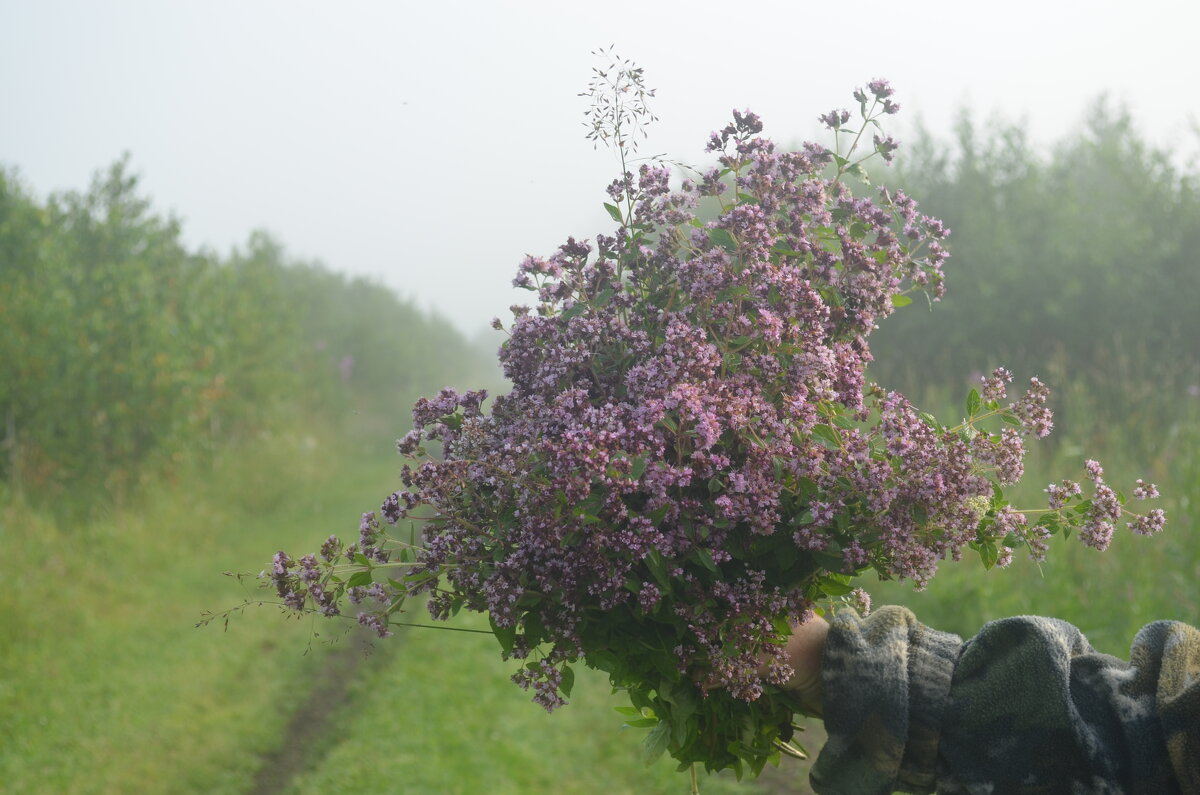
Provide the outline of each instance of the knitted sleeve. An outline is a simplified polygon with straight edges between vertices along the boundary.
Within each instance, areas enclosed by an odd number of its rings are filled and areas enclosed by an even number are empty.
[[[1200,631],[1179,622],[1156,622],[1141,629],[1134,641],[1129,662],[1096,652],[1077,628],[1055,618],[1019,617],[990,623],[969,642],[924,626],[905,608],[887,607],[864,619],[848,610],[833,618],[823,663],[825,727],[830,737],[811,773],[813,788],[820,793],[1009,793],[1200,792]]]

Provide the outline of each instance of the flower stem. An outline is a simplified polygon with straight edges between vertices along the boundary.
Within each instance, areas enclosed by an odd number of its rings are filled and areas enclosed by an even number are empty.
[[[453,631],[477,634],[493,635],[493,633],[489,631],[466,628],[433,625],[389,620],[389,625],[393,625],[424,628],[445,631]]]

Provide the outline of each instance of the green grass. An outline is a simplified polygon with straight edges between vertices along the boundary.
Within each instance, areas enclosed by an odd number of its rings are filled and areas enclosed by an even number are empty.
[[[4,791],[28,793],[241,793],[274,791],[297,775],[292,792],[399,791],[416,793],[687,792],[687,778],[666,758],[647,770],[640,760],[641,731],[625,729],[612,707],[621,703],[598,676],[582,669],[571,705],[549,716],[508,680],[512,665],[501,661],[492,637],[414,628],[375,645],[374,654],[364,658],[357,635],[344,636],[351,622],[288,619],[273,608],[252,608],[227,623],[195,628],[202,611],[224,609],[262,592],[220,573],[261,568],[277,548],[305,552],[331,532],[356,534],[358,514],[393,486],[398,467],[386,435],[364,448],[301,435],[260,439],[207,465],[147,487],[136,505],[118,509],[37,509],[10,497],[0,499],[0,547],[6,551],[6,587],[0,591],[0,777]],[[702,786],[705,793],[764,791],[758,786],[713,776]],[[311,702],[326,689],[334,689],[335,708],[323,711]],[[299,760],[284,755],[288,743],[301,743]],[[296,717],[311,733],[299,738],[292,723]]]
[[[300,776],[288,792],[310,794],[332,792],[490,793],[520,795],[527,793],[687,793],[688,776],[677,772],[673,762],[665,757],[647,769],[641,762],[641,742],[646,730],[622,729],[622,717],[612,708],[624,702],[612,694],[605,678],[581,666],[570,704],[549,715],[507,679],[518,664],[499,660],[497,642],[490,636],[411,628],[389,641],[396,647],[385,663],[353,682],[346,705],[334,719],[334,734],[318,767]],[[752,793],[761,789],[725,776],[702,777],[703,793]],[[477,615],[457,618],[451,626],[486,628]]]
[[[0,539],[8,575],[0,595],[0,777],[5,791],[37,793],[280,792],[542,793],[684,793],[688,782],[667,758],[645,768],[640,759],[641,730],[624,729],[613,707],[622,704],[601,677],[580,666],[572,704],[549,716],[508,681],[514,664],[500,661],[496,642],[489,636],[407,628],[363,658],[355,635],[329,648],[350,622],[288,620],[269,607],[232,617],[227,630],[193,627],[201,611],[226,608],[259,592],[219,573],[261,568],[277,548],[306,552],[331,532],[355,534],[358,514],[394,485],[397,466],[385,429],[372,428],[367,443],[296,435],[262,438],[146,489],[136,506],[48,511],[0,494]],[[1114,434],[1103,448],[1087,446],[1106,463],[1112,482],[1126,486],[1141,474],[1159,481],[1171,522],[1162,536],[1141,539],[1123,532],[1107,554],[1058,538],[1040,571],[1019,553],[1011,569],[985,572],[975,560],[946,565],[924,594],[893,583],[870,587],[877,603],[906,603],[934,627],[972,636],[986,620],[1021,613],[1056,615],[1080,625],[1100,650],[1124,656],[1136,628],[1159,617],[1200,623],[1200,540],[1189,532],[1200,497],[1200,422],[1171,427],[1157,441]],[[787,762],[755,783],[721,776],[703,778],[704,793],[796,792],[804,788],[804,766]],[[1083,453],[1064,442],[1029,463],[1029,482],[1016,501],[1034,505],[1049,479],[1074,475]],[[479,629],[479,617],[462,616],[457,625]]]
[[[387,469],[376,464],[324,467],[332,451],[307,438],[278,438],[229,452],[214,468],[149,488],[137,507],[108,511],[86,522],[71,522],[11,500],[0,508],[0,547],[5,550],[7,577],[0,601],[0,779],[13,792],[240,792],[259,765],[259,755],[277,745],[292,702],[316,673],[320,653],[304,655],[311,627],[282,619],[271,609],[253,610],[231,621],[228,630],[193,627],[203,610],[230,606],[256,591],[220,574],[260,566],[277,547],[311,543],[334,529],[354,529],[356,510],[373,501]]]

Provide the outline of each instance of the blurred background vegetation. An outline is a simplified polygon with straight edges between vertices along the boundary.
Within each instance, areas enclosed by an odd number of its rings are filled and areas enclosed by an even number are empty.
[[[0,601],[0,779],[15,792],[683,792],[687,782],[666,762],[642,769],[636,731],[623,731],[604,683],[582,672],[573,705],[547,717],[511,685],[489,637],[411,629],[362,653],[363,639],[329,622],[285,621],[268,607],[234,617],[226,632],[193,629],[201,613],[257,596],[254,586],[219,574],[260,568],[276,549],[312,549],[331,532],[354,534],[359,513],[377,506],[396,480],[392,441],[407,430],[411,401],[444,385],[500,387],[491,341],[468,342],[454,327],[380,286],[290,258],[280,242],[258,232],[228,257],[182,245],[179,221],[152,208],[126,158],[99,173],[87,191],[32,197],[14,170],[0,171],[0,539],[7,575]],[[1020,613],[1054,614],[1079,624],[1101,650],[1122,655],[1139,625],[1161,617],[1200,623],[1200,543],[1193,535],[1200,471],[1200,171],[1148,146],[1124,111],[1100,102],[1069,138],[1047,153],[1032,150],[1019,126],[962,118],[953,141],[920,133],[884,180],[902,187],[953,229],[947,299],[927,312],[919,301],[887,320],[873,339],[875,379],[947,419],[956,414],[972,379],[998,365],[1051,383],[1060,427],[1032,456],[1018,502],[1036,507],[1049,480],[1079,476],[1084,457],[1100,457],[1115,485],[1145,477],[1160,483],[1171,523],[1160,538],[1122,537],[1105,555],[1060,541],[1040,569],[1019,555],[1011,570],[986,572],[974,561],[947,565],[925,594],[894,583],[871,588],[877,602],[905,602],[936,627],[970,636],[985,620]],[[786,764],[754,784],[712,778],[703,791],[796,791],[804,766]]]
[[[170,474],[184,457],[205,456],[264,432],[295,429],[298,423],[337,423],[351,411],[388,416],[427,385],[448,383],[479,372],[487,360],[449,325],[376,284],[331,273],[318,265],[290,260],[280,243],[260,231],[228,257],[183,248],[179,220],[153,211],[125,158],[96,176],[88,191],[57,194],[40,203],[27,194],[13,172],[0,174],[0,402],[6,454],[0,461],[0,481],[35,499],[85,493],[120,502],[141,477]]]

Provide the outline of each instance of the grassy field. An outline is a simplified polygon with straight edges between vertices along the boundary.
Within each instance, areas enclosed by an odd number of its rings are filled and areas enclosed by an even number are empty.
[[[223,455],[219,461],[150,486],[135,506],[93,510],[87,521],[64,519],[87,511],[34,508],[8,496],[0,504],[0,545],[6,552],[7,582],[0,599],[0,790],[27,793],[497,792],[686,792],[688,780],[667,760],[643,767],[638,730],[623,730],[606,683],[582,670],[572,705],[548,716],[507,680],[511,672],[490,636],[412,629],[372,646],[346,622],[287,620],[273,608],[252,608],[227,624],[195,628],[202,611],[224,609],[260,592],[221,573],[261,567],[275,549],[308,550],[333,531],[354,534],[362,508],[375,505],[394,481],[397,464],[385,432],[365,447],[308,436],[265,438]],[[763,787],[712,777],[704,792],[759,792]]]
[[[57,518],[59,511],[36,510],[10,500],[0,511],[0,543],[6,551],[8,581],[0,599],[0,779],[13,792],[114,792],[245,791],[264,754],[278,742],[290,705],[320,669],[321,650],[305,655],[311,627],[282,619],[266,608],[231,621],[228,632],[193,627],[203,610],[235,605],[246,590],[220,572],[243,570],[266,558],[273,549],[354,523],[355,510],[372,492],[361,481],[380,467],[326,468],[317,464],[328,459],[315,438],[267,438],[225,456],[213,466],[149,488],[136,508],[93,511],[93,518],[80,522]]]
[[[622,702],[611,695],[607,682],[593,672],[581,671],[569,706],[549,715],[507,680],[513,666],[499,660],[492,637],[412,629],[392,640],[387,659],[353,681],[345,705],[333,718],[331,736],[316,765],[301,775],[286,792],[311,794],[332,792],[495,793],[687,793],[689,780],[666,758],[647,769],[640,761],[640,741],[645,730],[621,729],[622,717],[612,709]],[[704,780],[703,793],[756,792],[763,788],[721,776]],[[469,619],[455,621],[453,625],[478,628],[487,623]]]
[[[258,592],[220,572],[258,569],[275,549],[308,550],[331,532],[355,533],[358,513],[391,488],[398,465],[384,429],[346,441],[307,435],[264,437],[149,487],[135,506],[87,511],[29,506],[11,496],[0,498],[0,536],[9,575],[0,598],[0,774],[5,791],[37,793],[255,793],[397,792],[416,793],[686,793],[688,780],[667,760],[643,767],[638,730],[623,729],[606,682],[582,669],[571,706],[548,716],[507,680],[511,670],[489,636],[411,628],[373,646],[341,622],[289,621],[269,607],[234,616],[227,626],[193,627],[203,611],[227,608]],[[1122,656],[1139,625],[1164,616],[1200,624],[1200,541],[1189,531],[1200,496],[1200,426],[1191,419],[1137,445],[1115,436],[1099,451],[1115,483],[1147,475],[1159,480],[1172,519],[1167,533],[1151,539],[1122,534],[1107,554],[1059,540],[1040,569],[1019,554],[1011,570],[984,573],[976,560],[946,566],[925,594],[892,583],[870,587],[877,603],[904,602],[935,627],[970,636],[988,619],[1022,613],[1054,614],[1079,624],[1101,650]],[[804,767],[786,763],[755,783],[713,776],[702,781],[704,793],[803,792]],[[1039,484],[1075,472],[1081,450],[1063,443],[1031,462],[1024,502],[1036,504]],[[480,628],[478,617],[463,616],[456,626]]]

